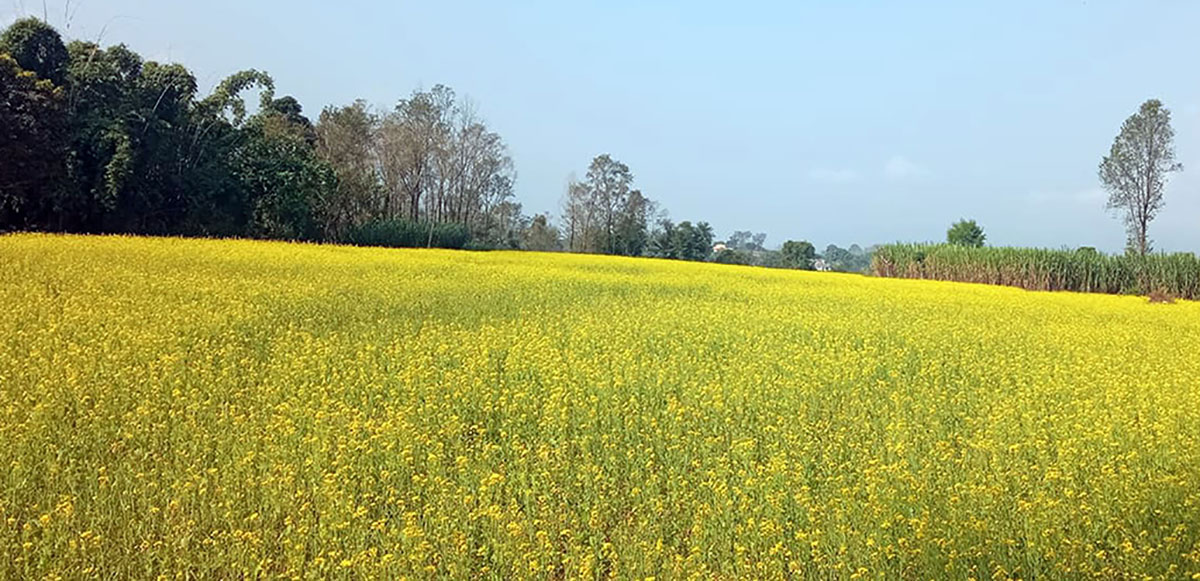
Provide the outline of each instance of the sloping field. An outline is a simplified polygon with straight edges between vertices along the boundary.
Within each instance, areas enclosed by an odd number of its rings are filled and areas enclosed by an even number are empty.
[[[999,287],[575,255],[362,249],[255,242],[21,235],[0,240],[0,578],[174,577],[745,578],[1189,577],[1200,572],[1200,303],[1148,304],[1145,298],[1032,292]]]

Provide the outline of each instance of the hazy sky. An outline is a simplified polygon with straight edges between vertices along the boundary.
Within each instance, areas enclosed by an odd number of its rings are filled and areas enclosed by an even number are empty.
[[[1200,251],[1200,2],[1018,2],[724,2],[628,0],[531,2],[228,0],[73,0],[68,19],[63,0],[47,0],[50,21],[72,37],[125,43],[149,58],[181,62],[195,72],[205,90],[236,69],[259,68],[274,75],[278,93],[296,95],[314,120],[322,107],[362,98],[386,108],[416,88],[442,83],[469,97],[510,146],[518,171],[517,193],[527,212],[557,211],[569,173],[582,174],[593,155],[607,152],[632,167],[638,188],[667,207],[672,218],[711,221],[720,238],[737,229],[768,232],[770,246],[791,238],[806,238],[818,245],[942,239],[948,223],[962,216],[978,219],[993,244],[1124,247],[1123,224],[1106,211],[1095,169],[1124,119],[1146,98],[1159,97],[1174,113],[1178,156],[1187,168],[1168,185],[1165,211],[1150,229],[1159,249]],[[37,0],[0,0],[0,20],[44,11]]]

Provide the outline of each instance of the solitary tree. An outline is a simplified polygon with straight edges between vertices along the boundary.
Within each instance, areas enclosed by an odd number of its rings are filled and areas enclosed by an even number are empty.
[[[952,225],[947,232],[947,242],[954,245],[970,247],[983,247],[986,237],[981,227],[973,220],[962,219]]]
[[[1138,112],[1126,119],[1113,143],[1109,154],[1103,158],[1099,166],[1099,179],[1109,194],[1107,208],[1123,211],[1127,230],[1129,250],[1143,255],[1151,251],[1147,232],[1149,223],[1163,206],[1163,190],[1169,173],[1184,169],[1182,164],[1176,162],[1173,144],[1174,132],[1170,125],[1170,112],[1155,98],[1142,104]]]

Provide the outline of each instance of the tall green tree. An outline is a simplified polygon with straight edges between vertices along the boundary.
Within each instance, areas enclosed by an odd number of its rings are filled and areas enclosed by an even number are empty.
[[[315,240],[321,237],[319,211],[325,199],[336,191],[336,175],[330,167],[320,160],[309,137],[313,125],[302,115],[298,104],[294,99],[286,97],[280,100],[272,100],[267,107],[251,118],[244,129],[244,138],[233,157],[234,172],[245,191],[252,217],[251,234],[258,237],[300,240]],[[284,107],[275,107],[282,102]]]
[[[780,264],[785,268],[789,268],[805,270],[812,270],[814,267],[814,262],[816,255],[815,247],[809,241],[800,241],[788,240],[782,246],[780,252]]]
[[[654,225],[649,234],[649,238],[646,253],[649,256],[659,258],[678,258],[674,255],[673,248],[674,232],[675,226],[673,222],[665,217],[661,217]]]
[[[947,232],[947,242],[953,245],[972,247],[982,247],[986,241],[986,236],[982,228],[973,220],[961,219],[950,226]]]
[[[195,78],[182,66],[143,62],[140,56],[121,44],[104,50],[93,43],[73,42],[69,47],[71,58],[69,67],[71,120],[71,177],[76,186],[75,197],[77,222],[71,227],[88,231],[175,233],[187,210],[183,189],[191,183],[180,160],[181,151],[188,143],[185,137],[196,86]]]
[[[1174,132],[1170,123],[1170,111],[1156,98],[1143,103],[1137,112],[1125,120],[1107,155],[1100,162],[1098,173],[1100,181],[1109,194],[1106,208],[1122,212],[1127,232],[1127,247],[1130,251],[1144,255],[1152,249],[1148,234],[1149,224],[1163,207],[1163,191],[1170,173],[1182,171],[1183,165],[1175,161]]]
[[[62,88],[19,66],[18,62],[7,54],[0,52],[0,230],[32,228],[54,228],[57,217],[61,215],[68,136],[67,132],[65,92]]]
[[[69,57],[67,49],[59,33],[52,27],[43,21],[35,18],[23,18],[10,25],[0,36],[0,52],[9,54],[21,68],[37,75],[39,79],[47,80],[60,87],[65,85]]]
[[[631,256],[639,256],[643,254],[649,241],[649,220],[654,210],[652,201],[643,196],[640,190],[633,190],[628,196],[623,207],[620,208],[615,231],[613,252],[620,255]]]
[[[587,172],[585,182],[599,215],[599,225],[602,229],[601,236],[601,252],[612,254],[622,253],[618,239],[619,224],[629,199],[633,177],[628,166],[614,159],[609,154],[603,154],[594,158]]]
[[[713,230],[707,222],[695,224],[687,220],[676,224],[664,217],[658,220],[654,228],[648,235],[648,241],[645,254],[652,257],[694,261],[706,260],[712,252],[713,240]]]
[[[713,241],[713,230],[707,222],[700,222],[693,225],[690,221],[684,221],[667,229],[669,238],[666,245],[665,257],[693,261],[702,261],[708,258],[712,251]]]
[[[67,47],[71,56],[69,68],[71,121],[71,177],[76,187],[77,218],[73,230],[165,234],[244,234],[249,218],[245,197],[230,167],[231,154],[240,142],[246,107],[239,93],[256,85],[263,89],[264,102],[271,93],[270,77],[256,71],[241,72],[221,82],[210,96],[197,101],[197,82],[183,65],[148,62],[121,44],[104,49],[90,42],[73,42]]]
[[[416,91],[408,98],[400,100],[392,112],[383,119],[380,131],[380,165],[386,197],[384,205],[387,219],[405,218],[413,222],[420,221],[422,204],[436,179],[438,153],[446,147],[452,137],[451,121],[454,114],[454,92],[448,87],[438,85],[429,91]]]

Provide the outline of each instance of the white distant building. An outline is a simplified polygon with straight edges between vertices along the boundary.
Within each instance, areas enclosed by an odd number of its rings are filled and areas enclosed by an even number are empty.
[[[727,245],[723,243],[716,243],[712,249],[713,253],[721,252],[728,249]]]
[[[818,258],[813,261],[814,270],[819,271],[831,271],[832,269],[830,265],[822,258]]]

